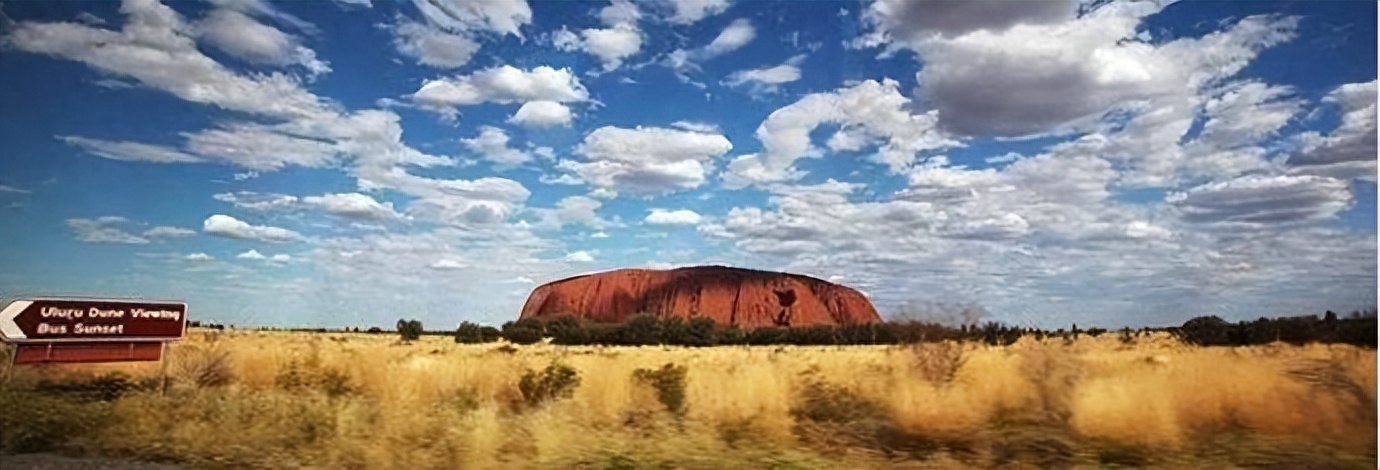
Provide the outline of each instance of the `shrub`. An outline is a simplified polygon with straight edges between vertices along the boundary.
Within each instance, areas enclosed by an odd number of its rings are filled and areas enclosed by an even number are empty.
[[[636,382],[652,387],[657,393],[658,401],[665,406],[666,410],[676,417],[684,416],[685,409],[686,367],[668,363],[658,369],[648,369],[640,368],[634,371],[633,377]]]
[[[519,390],[522,395],[524,404],[531,408],[550,401],[571,397],[581,382],[578,372],[574,368],[566,365],[553,362],[541,371],[527,370],[519,381]]]
[[[172,359],[173,376],[189,382],[199,388],[216,387],[228,385],[233,381],[233,372],[230,362],[230,351],[214,347],[206,348],[188,347],[175,350],[177,352]]]
[[[651,345],[660,344],[662,339],[662,320],[655,315],[643,313],[629,319],[622,327],[622,343],[626,345]]]
[[[407,342],[419,339],[424,330],[421,322],[416,320],[406,320],[400,319],[397,323],[397,329],[402,341]]]
[[[469,322],[462,322],[458,327],[455,333],[455,342],[465,344],[474,344],[486,342],[483,329],[479,325]]]
[[[916,344],[911,347],[917,370],[924,379],[935,384],[942,384],[951,382],[966,360],[963,345],[958,342],[945,342]]]
[[[541,341],[544,335],[544,328],[537,322],[530,320],[520,320],[516,322],[509,322],[504,324],[502,330],[502,337],[506,340],[512,343],[522,345],[534,344]]]
[[[702,347],[715,345],[718,341],[716,334],[716,323],[712,318],[706,317],[697,317],[690,320],[686,327],[680,343],[687,346]]]

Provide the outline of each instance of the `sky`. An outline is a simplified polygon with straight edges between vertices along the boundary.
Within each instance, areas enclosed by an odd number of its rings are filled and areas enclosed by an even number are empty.
[[[1367,1],[795,1],[663,0],[595,2],[415,0],[414,1],[6,1],[0,9],[0,296],[66,295],[186,300],[192,320],[263,326],[387,326],[408,317],[440,330],[465,321],[497,325],[515,318],[532,287],[566,277],[604,270],[717,264],[806,274],[860,289],[885,317],[978,306],[989,320],[1043,328],[1176,325],[1202,314],[1237,320],[1362,309],[1376,304],[1376,2]]]

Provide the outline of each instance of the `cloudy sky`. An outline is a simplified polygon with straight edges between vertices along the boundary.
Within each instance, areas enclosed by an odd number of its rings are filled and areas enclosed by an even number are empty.
[[[386,326],[405,316],[440,330],[465,320],[496,324],[512,319],[534,285],[593,270],[716,263],[803,273],[861,288],[886,315],[905,304],[977,304],[994,320],[1041,327],[1170,325],[1207,313],[1233,320],[1369,307],[1376,302],[1376,2],[910,1],[787,2],[672,0],[594,2],[316,1],[219,0],[169,3],[128,0],[121,2],[10,1],[0,11],[0,295],[130,296],[186,300],[198,319],[256,325]]]

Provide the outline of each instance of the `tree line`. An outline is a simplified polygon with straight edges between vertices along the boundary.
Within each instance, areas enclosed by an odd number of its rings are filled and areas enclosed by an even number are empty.
[[[952,326],[922,321],[898,321],[869,324],[830,326],[741,328],[735,325],[723,325],[705,317],[689,319],[642,314],[621,323],[596,323],[569,316],[561,316],[543,320],[529,319],[508,322],[497,328],[467,322],[461,323],[453,335],[457,343],[486,343],[502,339],[515,344],[533,344],[550,337],[552,344],[625,346],[666,345],[701,347],[723,345],[879,345],[947,341],[971,341],[994,345],[1010,345],[1022,338],[1075,340],[1084,335],[1094,337],[1110,334],[1127,343],[1153,332],[1167,332],[1190,344],[1205,346],[1239,346],[1263,344],[1279,341],[1292,344],[1317,343],[1337,343],[1376,348],[1377,336],[1376,314],[1371,310],[1340,318],[1330,310],[1323,316],[1288,317],[1229,323],[1215,316],[1197,317],[1177,327],[1108,330],[1100,328],[1081,329],[1075,324],[1068,329],[1049,330],[1011,326],[998,322]]]

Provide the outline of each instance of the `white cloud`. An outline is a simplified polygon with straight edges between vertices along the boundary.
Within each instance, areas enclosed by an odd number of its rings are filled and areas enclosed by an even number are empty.
[[[271,261],[281,263],[289,262],[291,260],[291,256],[286,254],[275,254],[268,259]]]
[[[533,128],[544,127],[554,127],[558,126],[567,127],[571,124],[573,117],[571,110],[563,104],[551,101],[532,101],[526,103],[519,108],[507,122]]]
[[[232,203],[237,208],[261,211],[290,208],[296,206],[299,200],[296,196],[270,193],[260,193],[245,191],[231,193],[219,193],[212,196],[215,200]]]
[[[447,258],[438,260],[430,265],[429,266],[430,268],[440,270],[464,269],[470,267],[470,266],[459,261]]]
[[[80,241],[91,243],[145,244],[151,241],[147,238],[132,234],[125,231],[120,226],[127,224],[128,220],[122,217],[112,216],[106,216],[95,219],[74,218],[65,220],[67,224],[75,233],[76,238]]]
[[[593,262],[595,259],[592,253],[589,251],[582,250],[569,253],[565,256],[565,261],[575,263],[586,263]]]
[[[1211,183],[1166,196],[1166,201],[1174,206],[1183,220],[1192,223],[1220,223],[1235,226],[1255,226],[1273,224],[1284,224],[1330,218],[1350,205],[1352,198],[1347,181],[1320,176],[1304,175],[1257,176],[1252,175],[1231,180]]]
[[[621,23],[608,28],[595,28],[585,29],[580,32],[581,39],[578,44],[580,49],[600,59],[605,71],[611,71],[621,66],[624,60],[638,53],[641,49],[643,40],[641,31],[634,25],[626,23]],[[571,47],[567,36],[563,36],[564,47]]]
[[[729,8],[730,4],[728,0],[668,0],[671,4],[673,10],[667,19],[674,24],[687,25],[692,24],[710,16],[716,15],[723,12]]]
[[[610,236],[608,233],[604,232],[596,232],[592,234],[591,233],[590,238],[598,239],[609,238]]]
[[[216,9],[195,25],[196,34],[213,46],[235,57],[252,63],[280,66],[299,65],[306,69],[313,75],[320,75],[331,71],[328,64],[316,58],[314,51],[301,45],[299,39],[272,27],[259,22],[240,12],[229,9]]]
[[[92,154],[110,159],[124,161],[141,161],[159,163],[185,163],[202,162],[200,158],[170,147],[131,142],[95,139],[73,136],[58,136],[59,139],[71,145],[75,145]]]
[[[1341,114],[1341,123],[1325,137],[1317,132],[1308,132],[1296,137],[1301,147],[1296,155],[1289,157],[1288,164],[1294,173],[1332,176],[1337,178],[1376,181],[1377,87],[1376,81],[1342,85],[1324,97],[1324,103],[1339,106]]]
[[[451,33],[419,23],[405,20],[394,26],[394,44],[400,53],[416,59],[418,64],[441,68],[458,68],[468,63],[481,47],[480,43],[467,34]]]
[[[229,110],[274,117],[301,117],[323,112],[323,105],[317,97],[301,87],[297,80],[282,73],[241,75],[219,64],[199,51],[192,35],[193,28],[173,9],[153,1],[127,1],[120,7],[126,18],[120,31],[97,28],[70,22],[53,23],[19,22],[3,39],[4,45],[23,51],[60,57],[80,62],[106,73],[131,78],[148,87],[163,90],[188,101],[213,105]]]
[[[969,0],[961,2],[927,2],[900,0],[879,0],[872,3],[863,14],[863,19],[875,29],[863,37],[863,42],[872,45],[893,41],[908,42],[918,42],[939,35],[953,37],[981,30],[1002,31],[1021,24],[1045,24],[1072,19],[1078,11],[1079,3],[1074,0],[1060,0],[1012,3],[1004,0]]]
[[[265,260],[268,258],[256,250],[251,249],[243,253],[238,254],[236,258],[242,259],[261,260]]]
[[[265,172],[278,170],[286,166],[298,166],[310,168],[319,168],[331,165],[339,154],[339,148],[335,143],[288,134],[268,126],[249,124],[241,124],[187,134],[187,150],[205,159],[227,162],[244,168]]]
[[[30,194],[32,191],[19,188],[7,185],[0,184],[0,192],[7,193],[26,194]]]
[[[143,237],[151,239],[160,238],[174,238],[194,236],[197,231],[180,227],[162,226],[156,226],[146,230],[142,234]]]
[[[341,193],[337,194],[327,194],[320,196],[310,196],[300,199],[304,204],[319,207],[329,214],[347,218],[371,220],[387,220],[400,218],[401,214],[395,212],[391,202],[381,203],[368,195],[357,193]]]
[[[506,35],[510,34],[522,38],[520,28],[532,22],[532,12],[526,0],[496,1],[432,0],[414,0],[413,4],[430,23],[442,29],[453,32],[470,31],[486,31]]]
[[[203,232],[208,234],[227,238],[273,242],[285,242],[300,239],[301,235],[294,231],[282,228],[269,226],[255,226],[232,217],[220,214],[216,214],[207,218],[203,224]]]
[[[763,144],[765,152],[734,158],[724,175],[725,184],[732,188],[790,180],[802,175],[792,167],[797,158],[820,154],[810,140],[810,133],[822,124],[838,124],[860,138],[864,136],[879,147],[871,160],[885,165],[893,172],[902,172],[914,164],[920,152],[960,145],[937,128],[937,113],[912,114],[909,110],[910,100],[899,93],[899,83],[892,80],[881,82],[869,80],[856,85],[831,92],[809,94],[792,104],[772,112],[757,129],[755,135]]]
[[[717,35],[711,42],[701,50],[702,60],[719,56],[746,46],[756,37],[756,30],[748,19],[739,19],[734,21]]]
[[[709,134],[721,134],[722,132],[718,125],[708,123],[684,121],[677,121],[671,124],[671,127],[688,131]]]
[[[1199,38],[1188,37],[1160,43],[1149,42],[1136,30],[1144,17],[1157,12],[1161,6],[1144,2],[1107,4],[1080,18],[1049,24],[1022,24],[998,31],[983,29],[954,37],[932,37],[907,45],[920,53],[925,65],[917,75],[923,95],[937,108],[945,127],[959,133],[975,135],[1019,136],[1075,129],[1088,126],[1082,120],[1093,119],[1119,105],[1145,99],[1165,103],[1189,99],[1200,89],[1235,74],[1261,50],[1292,38],[1298,19],[1256,16],[1245,18],[1228,29]]]
[[[724,84],[733,87],[740,86],[746,84],[752,85],[752,92],[757,93],[776,93],[780,84],[798,81],[801,77],[801,70],[798,66],[805,60],[805,55],[797,55],[787,60],[787,62],[780,65],[765,68],[736,71],[725,78]]]
[[[599,15],[601,22],[605,25],[612,26],[622,23],[635,24],[642,19],[642,15],[638,5],[629,0],[611,0],[609,5],[601,9]]]
[[[507,65],[503,65],[452,78],[428,80],[412,96],[413,101],[423,106],[439,110],[451,109],[461,106],[470,106],[487,102],[503,104],[548,101],[560,103],[581,102],[589,100],[589,93],[569,68],[557,69],[546,66],[539,66],[527,71]]]
[[[544,184],[563,185],[582,185],[586,183],[583,180],[573,175],[563,174],[554,177],[549,175],[544,174],[539,177],[539,181]]]
[[[671,210],[656,208],[651,208],[644,222],[655,225],[695,225],[700,223],[702,218],[699,214],[693,211],[684,209],[675,210]]]
[[[202,262],[207,261],[213,261],[216,259],[214,257],[208,254],[201,252],[186,255],[183,259],[190,261]]]
[[[533,160],[532,155],[524,151],[508,147],[509,137],[502,129],[490,126],[481,126],[479,135],[470,139],[461,139],[461,141],[469,150],[478,154],[485,160],[494,164],[494,168],[501,171],[518,167]]]
[[[659,195],[697,187],[703,183],[711,168],[712,160],[725,154],[732,149],[732,145],[723,135],[652,127],[639,127],[632,129],[605,126],[590,132],[576,148],[576,153],[585,157],[586,161],[561,160],[558,167],[575,173],[588,183],[596,187],[641,195]]]

